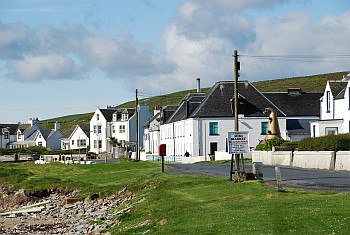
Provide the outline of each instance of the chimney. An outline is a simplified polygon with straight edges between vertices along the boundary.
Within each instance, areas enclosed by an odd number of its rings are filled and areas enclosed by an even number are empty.
[[[197,80],[197,93],[200,93],[201,92],[200,83],[200,78],[195,79]]]
[[[56,122],[55,121],[54,128],[55,132],[56,131],[60,130],[60,123]]]
[[[29,118],[28,124],[30,124],[32,126],[36,125],[34,124],[39,124],[40,123],[38,119],[39,118]]]

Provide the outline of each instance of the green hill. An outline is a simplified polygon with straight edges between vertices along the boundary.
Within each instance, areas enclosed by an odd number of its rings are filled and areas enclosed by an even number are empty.
[[[344,72],[339,72],[298,77],[269,80],[261,81],[257,82],[253,82],[253,85],[259,90],[263,92],[280,92],[287,91],[288,88],[300,88],[304,91],[309,92],[323,92],[326,84],[327,80],[341,80],[343,76],[349,73],[349,71],[342,71]],[[152,111],[156,105],[160,107],[168,105],[178,105],[181,101],[188,93],[197,91],[194,89],[192,90],[186,90],[164,95],[141,99],[139,100],[140,104],[149,105]],[[83,114],[78,114],[54,118],[42,121],[42,126],[46,128],[53,128],[53,122],[61,122],[61,129],[64,131],[70,128],[71,126],[79,124],[88,124],[93,114],[94,113],[87,113]],[[135,105],[135,101],[130,101],[117,106],[121,108],[134,107]],[[207,92],[210,88],[204,88],[201,92]]]

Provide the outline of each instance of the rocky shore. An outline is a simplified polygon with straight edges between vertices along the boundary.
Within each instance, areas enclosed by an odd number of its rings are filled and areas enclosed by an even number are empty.
[[[136,196],[125,188],[115,195],[103,198],[99,198],[99,194],[94,194],[84,199],[76,197],[78,194],[77,190],[68,194],[57,193],[53,193],[46,197],[39,200],[33,200],[33,198],[26,196],[24,192],[20,191],[13,195],[5,195],[1,198],[2,206],[0,210],[5,212],[0,213],[0,234],[60,234],[64,235],[87,234],[112,234],[108,232],[103,233],[104,230],[116,226],[120,223],[115,217],[129,211],[132,205],[131,202]],[[22,206],[12,206],[12,209],[6,207],[10,206],[12,201],[21,201]],[[24,205],[25,198],[27,198],[27,203]]]

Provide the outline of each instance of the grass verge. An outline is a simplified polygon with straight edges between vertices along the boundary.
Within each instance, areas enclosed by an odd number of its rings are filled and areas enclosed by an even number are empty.
[[[36,190],[55,187],[63,187],[82,190],[82,194],[97,193],[109,195],[125,187],[135,192],[137,196],[131,211],[115,218],[122,223],[110,230],[114,234],[256,234],[347,234],[350,229],[350,213],[348,209],[350,205],[350,194],[345,194],[308,192],[289,189],[285,192],[281,193],[259,181],[250,181],[243,183],[230,183],[227,179],[218,177],[183,175],[171,175],[160,172],[160,163],[155,163],[126,161],[128,162],[88,165],[70,165],[56,164],[36,165],[27,163],[23,164],[0,164],[0,184],[11,185],[15,188],[25,188],[29,190]]]

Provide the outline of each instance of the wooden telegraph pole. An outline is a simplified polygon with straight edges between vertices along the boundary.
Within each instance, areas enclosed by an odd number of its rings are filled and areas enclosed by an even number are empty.
[[[234,56],[233,54],[234,60],[234,131],[237,132],[239,131],[238,112],[238,80],[240,67],[240,63],[238,60],[238,54],[237,50],[234,50]],[[241,154],[234,153],[231,157],[231,162],[230,179],[232,182],[233,164],[234,161],[235,165],[234,170],[235,172],[235,182],[239,181],[240,179],[240,158],[242,158],[242,169],[244,169],[243,155]]]
[[[135,104],[136,108],[135,106],[136,122],[136,159],[134,160],[139,161],[139,104],[138,95],[138,91],[136,88],[136,95]]]

